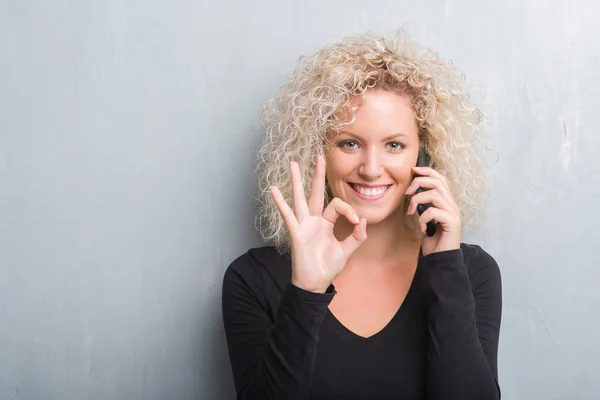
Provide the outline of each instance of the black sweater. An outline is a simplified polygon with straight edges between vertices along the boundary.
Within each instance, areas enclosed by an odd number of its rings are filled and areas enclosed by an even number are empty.
[[[279,256],[273,247],[253,248],[235,260],[226,271],[223,284],[222,302],[225,331],[238,399],[253,400],[323,399],[332,400],[370,399],[489,400],[501,398],[497,380],[497,354],[502,304],[500,271],[494,259],[478,246],[462,244],[460,249],[435,253],[420,258],[414,278],[405,300],[391,321],[379,332],[368,338],[358,336],[342,325],[327,308],[336,292],[332,284],[324,295],[305,291],[291,284],[291,262],[288,256]]]

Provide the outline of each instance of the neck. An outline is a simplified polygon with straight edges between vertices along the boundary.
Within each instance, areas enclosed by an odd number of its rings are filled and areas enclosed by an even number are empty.
[[[413,259],[417,257],[420,249],[420,243],[409,236],[404,227],[402,212],[395,212],[386,219],[376,224],[371,224],[367,225],[367,238],[352,255],[349,260],[356,265],[389,265],[390,262],[394,264],[401,260]],[[340,218],[336,224],[334,229],[334,233],[338,240],[342,240],[352,233],[353,227],[347,220]]]

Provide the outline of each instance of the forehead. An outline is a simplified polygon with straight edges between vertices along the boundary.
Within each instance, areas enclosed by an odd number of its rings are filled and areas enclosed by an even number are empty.
[[[407,136],[416,138],[418,135],[418,127],[413,107],[413,100],[411,96],[406,94],[392,91],[382,90],[370,90],[362,97],[354,97],[351,104],[351,109],[346,112],[344,117],[347,122],[351,122],[338,132],[348,131],[360,136],[388,136],[394,134],[403,134]]]

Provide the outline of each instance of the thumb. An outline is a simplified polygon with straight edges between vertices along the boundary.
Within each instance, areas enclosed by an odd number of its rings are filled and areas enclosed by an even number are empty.
[[[366,218],[360,218],[359,223],[355,225],[352,234],[347,237],[341,244],[342,249],[347,258],[367,239],[366,224]]]

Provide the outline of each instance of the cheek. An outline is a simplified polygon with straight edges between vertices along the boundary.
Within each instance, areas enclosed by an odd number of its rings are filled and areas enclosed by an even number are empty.
[[[328,164],[327,163],[326,174],[326,182],[331,185],[331,184],[335,184],[335,182],[337,179],[337,175],[334,169]]]
[[[343,155],[336,155],[334,151],[327,156],[326,157],[326,174],[327,178],[331,180],[335,180],[340,179],[347,175],[349,169],[348,160],[343,157]]]
[[[334,197],[343,197],[345,191],[344,184],[345,186],[344,179],[346,176],[345,171],[337,165],[333,163],[328,163],[326,169],[326,183],[329,190]]]
[[[396,163],[393,168],[395,180],[399,183],[408,186],[413,178],[412,164],[409,162],[404,161]]]
[[[326,171],[326,184],[332,192],[336,197],[340,195],[340,191],[344,185],[343,176],[339,174],[334,171]]]

